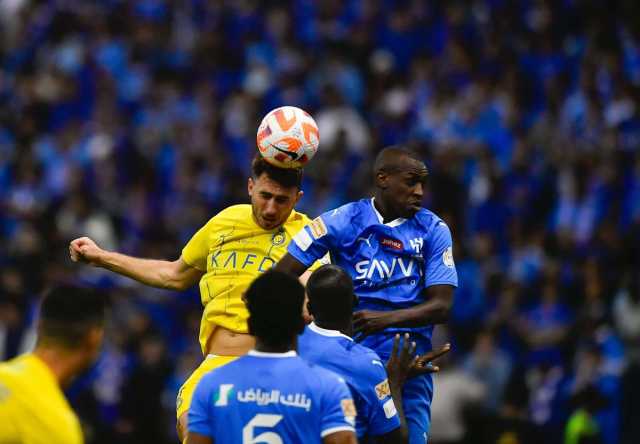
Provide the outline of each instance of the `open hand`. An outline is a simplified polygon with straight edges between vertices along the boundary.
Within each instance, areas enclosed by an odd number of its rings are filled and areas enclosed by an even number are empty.
[[[390,387],[400,389],[408,378],[411,376],[416,361],[419,357],[414,357],[416,346],[416,342],[410,342],[410,337],[409,333],[405,333],[403,337],[403,343],[401,348],[399,346],[401,335],[397,333],[394,338],[393,346],[391,355],[387,363],[386,368],[389,380]],[[397,351],[400,348],[400,352]]]

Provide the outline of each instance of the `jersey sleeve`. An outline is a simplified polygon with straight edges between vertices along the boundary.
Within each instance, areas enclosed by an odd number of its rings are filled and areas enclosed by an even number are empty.
[[[309,267],[313,265],[318,267],[322,264],[317,262],[331,251],[338,247],[339,233],[342,219],[338,214],[337,218],[332,212],[326,212],[312,221],[295,235],[292,242],[288,245],[288,253],[306,266]],[[322,260],[328,262],[327,258]]]
[[[436,285],[446,284],[458,287],[458,278],[453,257],[453,249],[451,233],[447,225],[443,222],[439,221],[432,231],[429,239],[425,239],[425,243],[429,246],[429,255],[426,259],[425,282],[425,287]]]
[[[211,386],[208,382],[208,378],[205,376],[198,384],[193,395],[191,403],[188,412],[188,432],[195,433],[206,436],[213,437],[213,419],[210,414],[209,404],[206,400],[211,399]]]
[[[385,369],[380,359],[376,356],[372,356],[372,359],[367,360],[365,371],[362,377],[367,383],[363,394],[369,409],[367,421],[367,435],[374,436],[380,436],[390,432],[400,427],[401,425],[399,416],[392,398],[388,378]]]
[[[355,425],[356,411],[353,399],[345,382],[336,375],[331,374],[327,378],[325,385],[325,391],[322,404],[321,437],[323,438],[334,433],[341,431],[350,431],[355,433]]]
[[[207,267],[206,263],[209,252],[211,232],[215,232],[217,221],[215,216],[197,231],[185,246],[182,251],[182,259],[189,265],[201,271],[206,271]]]

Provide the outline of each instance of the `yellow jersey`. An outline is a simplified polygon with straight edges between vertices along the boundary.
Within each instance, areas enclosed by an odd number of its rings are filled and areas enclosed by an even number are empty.
[[[26,354],[4,363],[0,363],[0,444],[80,444],[84,442],[80,424],[52,373],[45,363],[33,354]]]
[[[201,321],[199,338],[203,353],[207,353],[209,339],[217,326],[239,333],[247,333],[248,312],[242,299],[243,294],[254,279],[261,273],[268,270],[286,254],[288,245],[293,236],[311,221],[307,216],[294,210],[282,226],[271,230],[262,229],[254,220],[251,205],[243,204],[228,207],[209,220],[191,239],[182,251],[182,259],[191,266],[205,272],[199,283],[201,299],[204,309]]]

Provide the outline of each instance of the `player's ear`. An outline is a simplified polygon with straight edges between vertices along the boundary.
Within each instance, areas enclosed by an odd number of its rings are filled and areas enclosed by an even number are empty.
[[[375,183],[378,188],[385,189],[388,187],[388,181],[389,177],[388,174],[383,171],[377,171],[375,175]]]
[[[252,196],[252,194],[254,186],[255,185],[253,180],[252,177],[249,177],[248,180],[247,188],[249,197],[250,196]]]
[[[309,301],[308,299],[306,304],[308,313],[313,316],[313,309],[310,299]]]
[[[295,204],[297,204],[303,196],[304,194],[305,193],[301,190],[299,190],[296,195],[295,202]]]
[[[90,329],[86,335],[84,342],[86,352],[90,362],[97,356],[101,348],[103,342],[104,334],[104,328],[100,327],[95,327]]]

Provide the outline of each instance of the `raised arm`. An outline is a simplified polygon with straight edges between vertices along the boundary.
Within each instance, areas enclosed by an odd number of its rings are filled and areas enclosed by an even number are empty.
[[[137,258],[114,252],[103,250],[92,239],[83,237],[73,240],[69,245],[70,258],[75,262],[84,262],[97,267],[103,268],[133,279],[144,284],[159,288],[175,290],[183,290],[190,287],[199,281],[204,272],[190,266],[181,258],[174,261],[147,259]]]

